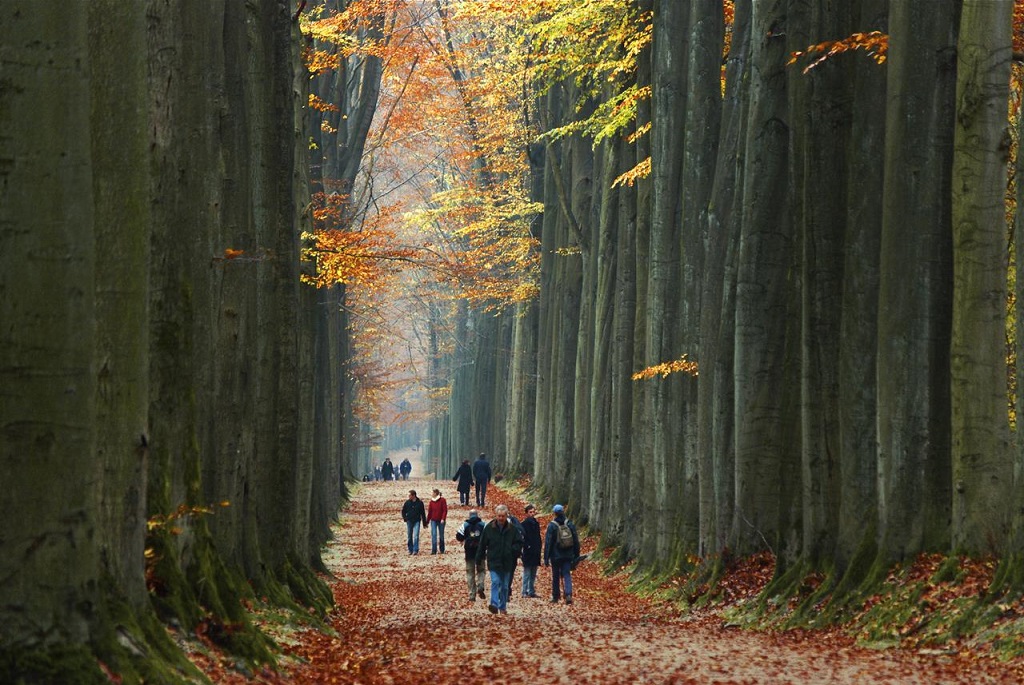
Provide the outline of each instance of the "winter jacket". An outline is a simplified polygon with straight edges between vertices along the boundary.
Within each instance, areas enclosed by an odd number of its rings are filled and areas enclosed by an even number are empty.
[[[534,517],[528,517],[523,519],[521,524],[524,535],[524,541],[522,551],[522,564],[525,566],[539,566],[541,562],[542,550],[542,542],[539,521]]]
[[[461,464],[452,479],[453,481],[457,481],[457,491],[467,493],[469,492],[473,484],[473,480],[472,467],[468,464]]]
[[[475,560],[478,547],[474,547],[466,544],[466,540],[471,537],[470,532],[474,529],[481,534],[485,523],[477,516],[473,516],[465,521],[460,527],[455,536],[457,541],[464,544],[465,560]]]
[[[503,528],[498,525],[495,519],[485,525],[476,557],[477,563],[486,557],[488,570],[498,572],[508,572],[514,570],[522,549],[522,535],[517,527],[509,520]]]
[[[547,525],[543,555],[544,563],[557,562],[575,559],[580,556],[580,545],[578,533],[574,524],[570,521],[567,522],[564,515],[560,515]],[[573,547],[566,549],[559,548],[557,544],[558,528],[558,523],[566,523],[572,532],[573,536]]]
[[[412,469],[411,463],[408,459],[404,459],[400,464],[399,469],[401,474],[406,475],[410,474]]]
[[[477,482],[485,482],[490,480],[492,474],[489,462],[480,456],[473,464],[472,470],[473,476]]]
[[[427,521],[446,521],[447,515],[447,508],[446,499],[440,496],[435,499],[433,497],[428,504],[427,513]]]
[[[385,461],[382,465],[381,469],[384,480],[392,480],[394,473],[394,468],[393,463],[389,461]]]
[[[427,524],[426,514],[423,501],[418,498],[414,500],[406,500],[403,506],[402,513],[402,519],[407,522],[419,520],[423,525]]]

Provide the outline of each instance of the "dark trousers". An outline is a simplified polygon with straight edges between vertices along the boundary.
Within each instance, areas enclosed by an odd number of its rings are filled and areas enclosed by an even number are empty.
[[[560,597],[560,585],[564,586],[564,596],[569,599],[572,595],[572,589],[571,570],[572,560],[551,560],[552,580],[552,599],[557,601]],[[560,579],[563,581],[561,584]]]
[[[485,502],[488,480],[478,480],[475,485],[475,493],[477,506],[485,506]]]

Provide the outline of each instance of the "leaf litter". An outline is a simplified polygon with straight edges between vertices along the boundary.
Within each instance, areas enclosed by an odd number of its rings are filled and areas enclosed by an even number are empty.
[[[546,683],[656,684],[839,684],[906,685],[1022,683],[1021,663],[1004,664],[951,650],[869,649],[855,645],[853,638],[836,629],[756,632],[734,628],[713,608],[682,614],[669,603],[629,592],[627,572],[604,576],[598,563],[582,562],[573,574],[574,605],[550,604],[551,569],[539,568],[536,598],[520,598],[522,567],[517,568],[507,616],[489,614],[486,600],[468,601],[463,552],[454,534],[472,507],[460,506],[452,481],[413,477],[410,481],[359,483],[323,555],[336,605],[326,627],[263,625],[284,649],[276,671],[238,672],[230,656],[200,655],[196,663],[216,683],[319,684],[371,683],[421,685],[494,682],[508,685]],[[449,503],[445,554],[431,555],[430,528],[421,531],[419,555],[409,555],[400,510],[411,488],[426,501],[436,486]],[[480,516],[489,521],[497,504],[505,503],[521,519],[525,503],[515,489],[492,484]],[[397,455],[410,457],[416,474],[424,472],[417,450]],[[581,534],[584,554],[594,550],[597,539]],[[542,531],[551,517],[548,507],[538,506]]]

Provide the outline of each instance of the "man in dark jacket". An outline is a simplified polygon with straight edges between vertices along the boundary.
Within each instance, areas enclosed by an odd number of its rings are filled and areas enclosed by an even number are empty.
[[[408,500],[404,503],[402,511],[402,517],[407,525],[407,541],[409,554],[418,555],[420,529],[421,525],[425,526],[427,522],[425,508],[422,500],[418,499],[417,494],[415,490],[410,490]]]
[[[565,604],[572,604],[572,583],[571,574],[573,562],[580,555],[580,546],[578,533],[574,524],[565,518],[564,507],[560,504],[556,504],[553,509],[555,519],[547,525],[543,557],[545,567],[550,565],[552,569],[552,603],[557,603],[560,598],[560,578],[564,587]],[[563,527],[567,529],[568,533],[564,532]]]
[[[476,503],[478,507],[484,507],[485,503],[487,486],[492,474],[490,465],[483,452],[481,453],[473,465],[472,471],[476,487],[475,491],[476,499]]]
[[[522,549],[522,536],[518,528],[510,522],[508,508],[504,505],[498,505],[495,509],[495,518],[485,526],[476,556],[477,561],[486,558],[491,582],[491,596],[488,608],[491,613],[507,614],[507,602],[511,576]]]
[[[534,505],[528,504],[525,509],[525,516],[521,523],[524,539],[522,553],[523,576],[522,589],[522,597],[536,597],[535,582],[538,568],[541,562],[542,548],[542,542],[539,523],[535,517],[536,511]]]
[[[395,478],[394,466],[389,457],[386,457],[383,462],[381,468],[383,480],[388,481],[394,480]]]
[[[476,597],[485,599],[485,563],[484,559],[477,560],[477,552],[485,523],[479,517],[476,510],[471,510],[466,521],[461,526],[456,533],[456,540],[462,543],[464,548],[466,576],[469,593],[469,601],[475,601]]]

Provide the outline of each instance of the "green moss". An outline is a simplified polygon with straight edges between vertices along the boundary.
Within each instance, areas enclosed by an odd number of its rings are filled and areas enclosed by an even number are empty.
[[[109,680],[102,671],[96,657],[87,645],[59,645],[44,649],[10,649],[0,650],[0,682],[16,685],[109,685]]]
[[[93,646],[95,654],[127,683],[176,684],[187,678],[194,682],[205,682],[206,678],[185,656],[171,639],[163,625],[153,611],[137,611],[125,602],[116,601],[108,604],[94,629]]]

